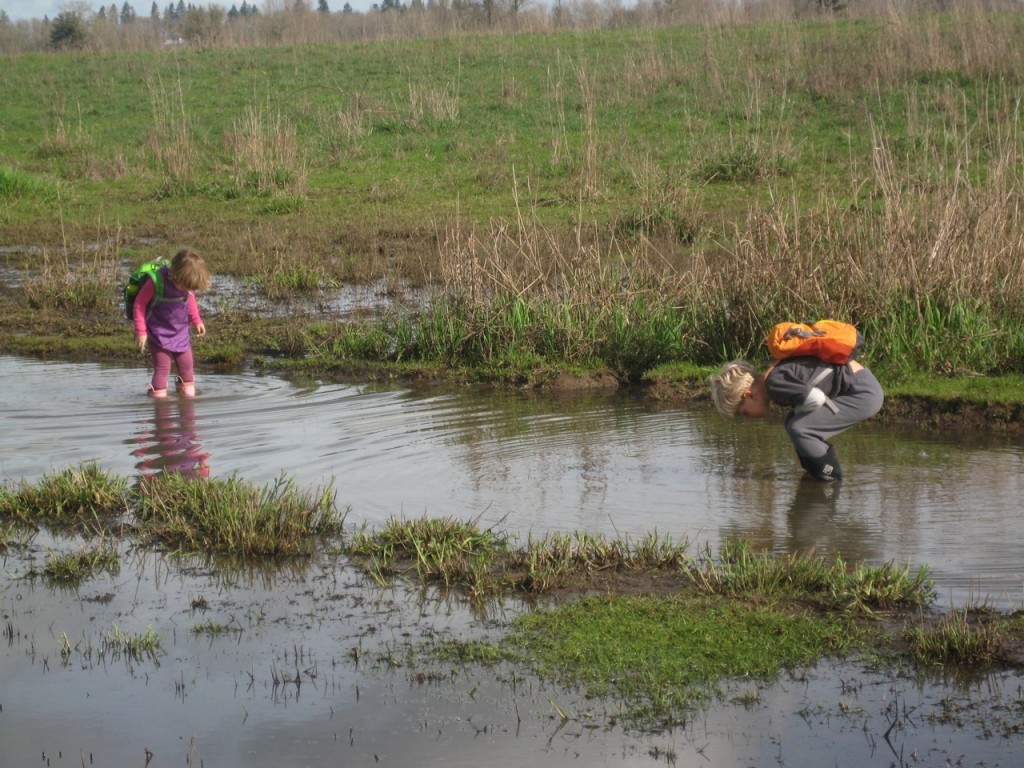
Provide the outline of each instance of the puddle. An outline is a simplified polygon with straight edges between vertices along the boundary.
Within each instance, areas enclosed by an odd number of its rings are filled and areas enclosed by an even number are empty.
[[[653,531],[698,545],[740,536],[779,553],[812,548],[850,559],[932,567],[944,603],[984,598],[1002,609],[1024,606],[1024,526],[1020,525],[1020,499],[1024,497],[1024,440],[990,435],[925,434],[891,430],[869,421],[836,441],[848,480],[837,486],[803,481],[781,426],[767,422],[725,422],[709,409],[662,409],[625,397],[539,397],[526,393],[391,389],[297,382],[254,375],[199,375],[196,400],[157,403],[144,397],[148,370],[29,361],[0,356],[5,405],[0,441],[0,478],[37,480],[45,473],[90,461],[126,477],[173,467],[225,478],[234,473],[256,484],[271,483],[284,473],[309,490],[334,482],[339,504],[350,507],[349,523],[377,525],[392,517],[453,516],[521,535],[581,531],[613,537],[638,537]]]
[[[502,615],[476,617],[461,604],[400,586],[382,591],[330,556],[270,573],[170,558],[122,544],[122,570],[64,591],[23,575],[42,566],[48,550],[73,551],[84,542],[41,534],[4,554],[0,571],[0,740],[4,765],[424,765],[480,766],[643,765],[1017,765],[1022,745],[1010,726],[1024,715],[1020,677],[995,673],[979,681],[893,679],[853,665],[826,665],[761,689],[738,685],[731,702],[717,705],[684,726],[656,736],[632,733],[614,724],[606,705],[499,670],[431,670],[403,661],[411,637],[490,633]],[[538,397],[524,393],[386,389],[201,372],[196,400],[155,403],[144,397],[147,370],[0,358],[5,404],[0,432],[0,477],[16,482],[87,461],[126,476],[170,470],[270,484],[284,473],[309,489],[332,481],[352,524],[378,525],[393,516],[470,518],[520,536],[567,530],[634,538],[652,531],[716,548],[724,538],[743,537],[781,553],[814,546],[852,559],[932,566],[942,606],[980,598],[1003,610],[1024,605],[1020,504],[1024,483],[1024,446],[1010,437],[917,434],[867,423],[837,441],[848,479],[839,487],[802,482],[785,436],[778,424],[723,422],[707,409],[661,409],[624,397]],[[103,645],[115,628],[132,634],[154,630],[161,643],[158,657],[124,658]],[[512,615],[521,608],[511,600],[496,610]],[[564,723],[551,702],[577,715]]]
[[[379,279],[363,283],[346,283],[336,286],[323,286],[292,296],[268,299],[264,288],[254,279],[216,273],[212,278],[210,288],[196,297],[205,318],[211,319],[223,312],[248,312],[279,317],[307,317],[311,315],[328,315],[337,320],[356,316],[377,315],[400,308],[406,311],[421,309],[429,304],[431,294],[427,290],[414,288],[402,280]],[[25,269],[10,265],[13,259],[45,254],[45,249],[38,246],[0,246],[0,257],[6,261],[0,265],[0,283],[9,289],[19,289],[39,279],[40,269]],[[109,262],[102,268],[115,279],[114,270],[124,280],[139,263],[121,259],[119,263]],[[65,261],[62,255],[54,253],[53,262],[66,267],[69,272],[95,269],[97,265],[82,261]],[[112,249],[114,243],[85,244],[86,252]],[[147,244],[142,239],[135,244]]]

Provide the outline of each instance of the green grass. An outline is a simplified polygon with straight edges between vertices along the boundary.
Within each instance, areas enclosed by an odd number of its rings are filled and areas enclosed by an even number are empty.
[[[105,572],[116,576],[120,571],[120,561],[116,550],[111,546],[101,546],[97,547],[85,547],[76,552],[68,552],[64,553],[48,551],[43,569],[43,575],[50,583],[65,586],[76,586],[95,575]]]
[[[446,367],[516,380],[539,370],[607,367],[628,383],[669,362],[710,365],[739,356],[763,359],[763,334],[781,319],[848,318],[866,331],[865,360],[897,384],[914,375],[987,376],[1024,373],[1024,280],[1021,276],[1022,124],[1015,97],[1024,78],[1024,12],[985,12],[964,1],[943,12],[845,18],[785,18],[770,23],[666,24],[614,29],[300,45],[25,55],[8,58],[2,83],[4,188],[31,190],[39,179],[55,179],[61,194],[9,192],[0,227],[5,242],[46,244],[45,256],[18,255],[27,288],[0,294],[22,328],[0,331],[0,350],[23,352],[45,347],[112,356],[117,331],[101,322],[106,305],[114,310],[119,280],[113,272],[81,272],[91,242],[114,241],[104,260],[114,264],[129,245],[133,262],[188,244],[206,254],[215,272],[253,279],[273,304],[353,281],[385,279],[439,296],[431,306],[398,304],[388,315],[306,332],[305,319],[289,317],[287,339],[251,317],[210,322],[209,357],[222,363],[264,355],[283,365],[351,369],[366,365]],[[65,270],[37,275],[54,253],[70,257]]]
[[[947,666],[986,665],[1004,659],[1008,632],[1001,617],[979,613],[972,618],[970,611],[955,611],[941,618],[937,623],[908,628],[905,634],[912,656],[916,662],[924,666],[933,665]]]
[[[694,704],[715,695],[719,686],[730,679],[773,681],[780,671],[814,664],[823,657],[841,654],[855,647],[859,633],[841,615],[822,619],[809,613],[704,599],[633,597],[610,598],[592,597],[544,612],[524,614],[501,645],[515,658],[526,659],[539,674],[567,685],[583,687],[588,695],[622,697],[631,702],[634,718],[641,713],[668,722],[683,722]]]
[[[493,644],[453,642],[436,649],[442,659],[491,663],[502,658],[528,664],[538,675],[584,691],[587,696],[622,701],[622,715],[636,725],[659,727],[686,720],[694,709],[725,693],[731,681],[773,682],[782,670],[814,665],[823,658],[839,656],[858,648],[864,636],[843,614],[823,617],[799,610],[682,595],[674,597],[589,597],[549,610],[526,614],[514,620],[508,636]]]
[[[848,564],[838,556],[830,562],[808,553],[796,553],[783,557],[756,553],[746,541],[725,542],[717,558],[707,557],[692,570],[694,581],[707,593],[737,597],[755,595],[770,599],[811,598],[826,607],[868,614],[929,604],[934,596],[932,584],[927,568],[899,567],[892,563],[874,566]]]
[[[772,681],[784,670],[809,666],[822,659],[852,653],[892,654],[893,641],[874,622],[879,613],[895,619],[926,610],[935,596],[927,569],[853,563],[796,553],[785,557],[756,552],[747,542],[727,542],[716,556],[709,550],[690,557],[687,544],[652,533],[631,541],[579,533],[553,533],[518,544],[503,532],[451,518],[390,519],[379,531],[357,531],[347,540],[331,488],[305,494],[284,478],[261,489],[235,477],[197,481],[170,473],[142,479],[130,491],[126,482],[87,465],[0,490],[1,548],[17,545],[15,527],[85,528],[94,533],[112,532],[185,555],[230,554],[242,562],[325,551],[342,554],[382,587],[402,578],[467,598],[476,609],[515,594],[532,600],[549,595],[548,607],[515,618],[505,637],[495,642],[449,642],[434,648],[441,659],[493,663],[502,659],[529,665],[540,675],[597,696],[619,700],[621,716],[643,727],[684,721],[693,709],[729,692],[740,681]],[[926,627],[907,625],[901,636],[914,664],[981,664],[1000,658],[1005,637],[1021,635],[1017,619],[967,624],[965,612]],[[101,545],[70,553],[48,553],[42,574],[54,585],[74,585],[103,571],[116,575],[120,566],[114,547]],[[114,627],[95,650],[87,638],[74,646],[62,635],[61,655],[66,664],[75,651],[90,659],[93,653],[127,660],[158,659],[161,638],[152,630],[133,635]],[[214,636],[239,630],[233,624],[195,623],[192,633]],[[551,702],[562,718],[574,717]]]
[[[161,638],[150,626],[142,633],[136,633],[125,631],[115,624],[110,631],[102,633],[101,652],[108,654],[114,659],[123,658],[127,661],[137,661],[145,659],[157,661],[162,645]]]
[[[0,488],[0,518],[7,518],[21,524],[31,526],[43,525],[65,529],[97,527],[128,512],[130,505],[128,481],[99,469],[95,464],[85,464],[58,472],[45,474],[35,485],[24,481],[18,484],[4,483]]]
[[[242,631],[238,625],[229,623],[217,623],[212,620],[193,624],[190,629],[193,634],[214,637],[218,637],[230,633],[238,633]]]
[[[289,265],[281,264],[275,269],[271,269],[255,278],[266,296],[271,299],[286,297],[302,297],[317,296],[321,290],[337,288],[339,284],[322,269],[304,264]]]
[[[3,545],[13,544],[13,526],[79,529],[98,534],[132,534],[148,545],[161,546],[182,553],[220,553],[244,557],[309,555],[321,539],[340,536],[347,511],[337,509],[331,485],[316,493],[303,491],[284,476],[262,488],[234,476],[197,482],[174,472],[141,479],[131,488],[128,480],[106,473],[91,463],[44,476],[36,483],[3,484],[0,488],[0,523],[5,523]],[[68,580],[117,567],[116,555],[103,548],[86,550],[76,555],[51,556],[47,562],[46,573],[56,580]]]
[[[440,582],[445,588],[459,587],[468,589],[471,594],[478,596],[493,593],[495,585],[490,570],[495,556],[505,549],[505,540],[488,530],[481,530],[473,523],[466,523],[456,520],[423,517],[415,520],[391,520],[379,531],[372,534],[360,533],[353,538],[349,549],[350,553],[365,562],[368,571],[379,583],[384,584],[389,576],[396,572],[396,563],[411,561],[419,578],[425,582]]]
[[[0,198],[9,201],[28,199],[51,203],[55,203],[59,201],[60,184],[38,177],[24,171],[0,165]]]
[[[316,538],[339,534],[345,517],[335,508],[333,488],[327,486],[318,493],[307,493],[296,488],[293,481],[283,477],[271,485],[257,487],[237,477],[196,482],[177,473],[164,473],[141,481],[136,516],[147,540],[183,553],[202,552],[220,552],[246,556],[282,556],[309,555]]]

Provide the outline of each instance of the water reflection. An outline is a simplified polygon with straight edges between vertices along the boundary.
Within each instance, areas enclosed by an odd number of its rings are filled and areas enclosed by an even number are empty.
[[[134,465],[141,475],[150,476],[164,472],[177,473],[190,478],[208,478],[210,473],[208,461],[210,455],[203,448],[196,427],[196,401],[190,398],[170,397],[164,400],[154,400],[152,417],[136,421],[143,426],[129,442],[137,447],[130,454],[139,459]]]
[[[797,483],[797,489],[787,511],[787,550],[793,552],[819,552],[840,551],[850,561],[870,559],[872,553],[870,527],[862,522],[862,518],[854,518],[844,515],[838,502],[845,492],[842,483],[823,483],[808,477],[804,477]]]
[[[766,420],[726,422],[707,405],[674,409],[627,397],[574,395],[555,398],[526,392],[360,387],[328,382],[296,382],[269,376],[204,373],[203,395],[194,401],[153,402],[143,396],[145,370],[0,358],[6,409],[0,409],[0,477],[35,481],[45,472],[92,460],[116,474],[175,472],[240,477],[262,486],[287,473],[302,488],[316,488],[336,481],[339,504],[350,509],[349,523],[375,527],[392,517],[453,516],[521,536],[570,531],[634,539],[652,532],[716,549],[723,539],[740,539],[781,554],[812,549],[821,555],[840,554],[845,560],[931,567],[943,604],[978,595],[1000,606],[1020,607],[1024,599],[1020,500],[1024,495],[1024,442],[1019,437],[896,430],[874,419],[837,439],[847,477],[838,489],[807,486],[781,422]]]
[[[663,761],[685,765],[887,765],[918,750],[935,764],[967,753],[975,764],[1019,764],[1020,741],[991,736],[1019,732],[1019,675],[950,688],[951,682],[882,677],[851,662],[825,666],[727,700],[672,733],[638,737],[616,728],[593,727],[603,717],[552,720],[552,705],[589,713],[596,703],[545,685],[520,685],[518,675],[460,668],[458,680],[429,667],[390,664],[409,637],[462,638],[495,632],[522,607],[506,600],[482,616],[452,597],[400,582],[381,589],[332,552],[274,563],[171,556],[122,542],[122,570],[98,575],[71,594],[21,576],[53,550],[81,546],[41,532],[5,552],[0,577],[0,765],[26,765],[62,751],[96,764],[168,764],[187,747],[190,765],[294,764],[322,767],[355,764],[557,767],[587,765],[646,766]],[[285,470],[304,489],[338,478],[339,501],[353,509],[350,521],[376,527],[392,516],[448,515],[520,535],[572,531],[636,538],[651,532],[713,546],[737,537],[774,552],[838,553],[848,560],[931,566],[942,604],[963,606],[972,594],[999,608],[1022,605],[1024,446],[1019,438],[897,431],[876,420],[839,438],[847,479],[838,486],[805,481],[779,422],[724,422],[709,407],[670,408],[623,397],[538,397],[528,393],[386,389],[207,373],[200,399],[154,402],[142,396],[146,370],[0,358],[5,407],[0,409],[0,478],[35,481],[47,472],[90,460],[115,473],[238,474],[251,483],[271,483]],[[90,654],[115,627],[131,633],[158,632],[165,656],[124,669]],[[58,668],[64,637],[70,641],[69,663]],[[916,710],[919,732],[905,717]]]

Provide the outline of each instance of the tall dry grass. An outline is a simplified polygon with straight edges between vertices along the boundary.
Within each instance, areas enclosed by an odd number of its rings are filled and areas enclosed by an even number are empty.
[[[488,334],[488,324],[517,323],[533,355],[541,332],[525,323],[560,324],[558,349],[600,348],[602,338],[676,312],[679,340],[643,360],[669,353],[708,363],[736,353],[756,354],[763,332],[780,318],[847,317],[867,327],[875,342],[870,354],[946,370],[1024,366],[1024,309],[1021,290],[1023,157],[1019,84],[1024,78],[1024,16],[1002,1],[956,0],[937,13],[933,5],[866,3],[839,14],[811,13],[806,6],[774,1],[730,8],[711,2],[640,4],[630,10],[583,2],[517,12],[514,30],[531,30],[645,23],[647,41],[629,51],[617,76],[603,75],[594,62],[557,53],[549,63],[546,88],[549,170],[564,180],[554,203],[575,209],[572,229],[554,231],[540,224],[539,207],[552,202],[535,196],[528,181],[514,181],[514,215],[482,221],[454,216],[437,230],[437,261],[422,272],[439,274],[453,309],[448,319],[457,350]],[[280,10],[228,25],[220,45],[248,45],[506,31],[508,21],[439,5],[404,13],[300,15]],[[459,74],[448,82],[430,81],[409,71],[406,92],[369,104],[356,92],[319,112],[320,138],[336,154],[353,151],[376,124],[458,122],[473,106]],[[849,185],[795,188],[786,177],[801,150],[788,113],[791,93],[836,103],[850,114],[861,108],[872,151],[864,158],[850,151]],[[291,124],[268,107],[253,106],[225,137],[238,189],[257,194],[303,195],[307,160]],[[667,87],[684,106],[676,130],[687,153],[675,166],[651,159],[605,132],[602,107]],[[180,84],[150,84],[154,129],[148,145],[161,174],[187,186],[197,176],[197,150]],[[738,197],[747,210],[728,231],[705,226],[689,201],[693,187],[726,180],[757,185],[761,198]],[[626,169],[636,193],[634,207],[611,224],[586,223],[605,192],[612,166]],[[366,197],[384,211],[407,198],[412,182],[393,176],[366,182]],[[695,22],[696,48],[658,46],[656,25]],[[280,235],[252,246],[254,261],[276,249]],[[505,99],[526,100],[520,85],[509,79],[500,90]],[[755,22],[807,18],[815,23],[763,25]],[[707,115],[729,122],[724,133]]]
[[[232,158],[232,175],[236,189],[242,193],[263,196],[281,194],[302,195],[305,190],[307,167],[296,137],[295,130],[281,114],[272,112],[269,105],[250,105],[243,116],[234,122],[233,131],[224,139]]]
[[[186,106],[182,83],[180,79],[168,85],[158,78],[148,82],[153,123],[153,129],[146,143],[154,164],[169,185],[189,185],[194,182],[198,169],[199,151],[193,139],[193,130]]]
[[[943,371],[1021,370],[1024,366],[1024,203],[1024,149],[1021,99],[1008,85],[993,82],[986,100],[994,114],[971,115],[955,88],[947,92],[950,117],[938,127],[922,127],[896,150],[894,138],[873,127],[870,168],[851,168],[850,190],[822,194],[814,205],[780,192],[751,210],[729,237],[684,248],[670,242],[665,250],[642,226],[625,237],[605,228],[578,224],[572,233],[553,233],[539,223],[527,183],[525,203],[516,189],[516,217],[475,227],[454,221],[438,239],[441,275],[448,295],[471,307],[530,306],[537,317],[553,306],[587,332],[608,332],[607,320],[631,306],[626,322],[643,323],[635,309],[673,308],[681,335],[671,352],[708,363],[734,354],[758,355],[766,331],[781,319],[848,318],[862,325],[872,340],[871,355],[896,367],[921,367]],[[678,215],[681,195],[640,162],[635,176],[643,221]],[[474,316],[500,323],[501,311]]]

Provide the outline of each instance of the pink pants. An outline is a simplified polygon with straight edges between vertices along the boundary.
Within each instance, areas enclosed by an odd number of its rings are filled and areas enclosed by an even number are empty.
[[[191,348],[181,352],[171,352],[150,344],[150,349],[154,367],[151,385],[154,390],[160,390],[167,389],[169,379],[172,360],[176,366],[179,377],[187,384],[195,381],[193,354]]]

